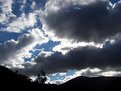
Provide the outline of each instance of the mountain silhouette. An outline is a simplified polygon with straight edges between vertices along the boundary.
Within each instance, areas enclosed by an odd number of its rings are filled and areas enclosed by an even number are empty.
[[[19,74],[16,72],[14,72],[10,70],[9,69],[2,66],[0,66],[0,90],[4,91],[5,90],[10,90],[15,91],[19,90],[26,91],[24,90],[40,91],[61,91],[66,90],[66,91],[70,90],[74,91],[72,90],[79,91],[121,91],[121,77],[85,77],[81,76],[73,79],[65,83],[60,85],[52,84],[40,84],[36,82],[32,82],[28,77],[21,74]]]

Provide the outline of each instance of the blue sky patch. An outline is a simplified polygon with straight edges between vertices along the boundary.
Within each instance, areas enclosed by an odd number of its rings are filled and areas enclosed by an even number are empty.
[[[36,9],[44,8],[45,5],[48,0],[34,0],[36,4],[35,10]]]
[[[12,5],[12,13],[16,15],[18,17],[20,17],[21,13],[22,15],[22,10],[21,12],[20,8],[21,10],[22,0],[14,0],[14,3]]]
[[[25,14],[28,14],[33,11],[31,7],[32,3],[32,0],[27,0],[25,5],[24,9],[23,9]]]
[[[48,40],[50,41],[46,43],[41,45],[38,45],[37,44],[36,49],[40,49],[44,48],[46,52],[47,51],[52,51],[52,48],[60,43],[56,41]]]
[[[16,33],[8,32],[0,31],[0,43],[2,43],[8,40],[12,39],[17,40],[17,39],[21,34],[20,33]]]
[[[66,71],[64,75],[60,75],[60,73],[55,73],[55,75],[51,74],[47,76],[51,79],[49,80],[52,81],[63,80],[68,76],[73,76],[74,74],[77,70],[68,70],[67,73]]]
[[[59,42],[55,41],[57,42],[55,42],[51,40],[48,40],[50,41],[41,45],[38,44],[33,50],[30,50],[31,55],[32,53],[32,58],[36,58],[39,54],[41,51],[52,51],[53,47],[59,44]],[[31,60],[30,59],[30,61],[31,61]]]

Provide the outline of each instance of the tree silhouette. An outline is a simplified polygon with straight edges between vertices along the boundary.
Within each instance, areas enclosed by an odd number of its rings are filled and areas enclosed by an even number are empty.
[[[19,73],[17,69],[15,72],[17,75]]]
[[[47,78],[45,73],[42,69],[39,74],[38,73],[37,77],[35,81],[41,84],[45,84],[45,83],[47,79]]]

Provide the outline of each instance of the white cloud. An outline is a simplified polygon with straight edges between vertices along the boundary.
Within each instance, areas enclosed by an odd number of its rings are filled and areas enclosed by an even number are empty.
[[[59,75],[60,76],[65,76],[66,74],[66,72],[57,72],[59,73],[50,74],[53,76]]]
[[[121,76],[121,72],[119,71],[107,71],[105,72],[100,73],[97,75],[102,76],[110,77],[113,76]]]
[[[75,42],[67,40],[65,40],[63,39],[60,43],[60,44],[54,47],[53,50],[53,51],[58,52],[60,52],[64,55],[69,52],[69,51],[74,49],[75,48],[89,46],[93,46],[98,48],[102,48],[103,44],[97,44],[93,42],[88,42],[90,43],[84,42]]]
[[[21,17],[18,17],[14,14],[13,14],[12,10],[13,12],[12,7],[13,2],[14,4],[13,0],[0,0],[1,5],[0,6],[1,11],[0,16],[0,23],[4,24],[8,27],[6,28],[1,28],[0,32],[1,31],[5,31],[14,32],[20,32],[27,28],[32,27],[36,24],[37,20],[36,22],[36,15],[37,15],[36,11],[34,12],[35,11],[31,12],[30,12],[27,14],[23,13],[19,16]],[[26,4],[26,0],[22,0],[24,1],[19,1],[21,2],[21,6],[20,6],[21,8],[20,9],[24,8],[25,4]],[[15,6],[14,8],[16,8]]]
[[[1,5],[0,6],[1,11],[0,16],[0,23],[5,23],[3,22],[9,21],[7,20],[11,17],[15,17],[14,13],[13,15],[12,12],[12,6],[13,0],[0,0]]]
[[[36,6],[36,4],[33,0],[31,7],[33,10]]]
[[[98,75],[98,73],[102,72],[102,70],[98,68],[91,68],[93,69],[89,68],[87,68],[76,72],[75,74],[78,76],[82,75],[80,76],[93,77],[97,77]]]
[[[0,0],[2,11],[3,9],[3,12],[7,13],[11,13],[12,9],[11,7],[12,7],[13,0]]]
[[[45,57],[51,56],[52,53],[53,55],[53,52],[49,51],[41,51],[39,54],[40,56]]]
[[[33,27],[36,22],[36,14],[34,13],[29,13],[27,17],[27,14],[26,16],[24,12],[22,15],[21,13],[21,16],[15,19],[10,23],[9,23],[7,28],[4,30],[11,32],[19,32],[24,31],[22,30],[29,27]]]
[[[64,71],[63,73],[59,73],[60,77],[61,76],[67,75],[66,74]]]
[[[5,15],[0,13],[0,22],[1,22],[5,21],[6,17]]]
[[[35,76],[30,76],[30,79],[33,81],[35,81],[37,77]]]

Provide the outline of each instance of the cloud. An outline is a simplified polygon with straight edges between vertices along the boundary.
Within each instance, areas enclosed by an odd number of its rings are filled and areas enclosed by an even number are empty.
[[[72,69],[72,70],[75,69],[79,70],[82,69],[89,67],[92,68],[101,68],[99,69],[104,70],[108,68],[111,70],[112,69],[120,70],[121,62],[121,50],[120,45],[121,47],[121,41],[119,40],[120,41],[116,40],[118,41],[112,44],[109,41],[104,44],[103,47],[104,48],[99,48],[92,46],[88,46],[75,48],[64,55],[63,54],[59,52],[55,52],[50,55],[46,56],[43,56],[41,55],[36,58],[34,62],[37,64],[30,67],[32,68],[27,68],[22,70],[23,73],[30,75],[38,74],[42,68],[48,74],[59,72],[65,72]]]
[[[51,77],[56,79],[51,81],[50,79],[50,83],[61,84],[66,82],[79,76],[93,77],[97,77],[99,72],[100,74],[102,71],[100,69],[96,68],[90,69],[92,68],[85,68],[87,69],[76,70],[72,70],[68,71],[65,73],[60,73],[50,74],[53,75],[48,77],[52,78]],[[59,79],[58,80],[58,78],[59,78]]]
[[[58,73],[58,75],[55,75],[56,73],[54,75],[54,77],[52,73],[52,78],[56,78],[54,80],[50,80],[51,78],[51,76],[49,76],[49,79],[48,79],[51,84],[62,84],[66,82],[79,76],[93,77],[97,77],[101,76],[102,78],[102,76],[111,77],[115,76],[116,77],[120,77],[121,75],[121,71],[117,71],[113,70],[112,71],[108,70],[110,71],[106,70],[103,70],[103,71],[97,68],[91,68],[93,69],[89,68],[85,68],[87,69],[77,70],[73,72],[71,72],[73,73],[69,75],[69,71],[66,72],[64,76],[61,76],[61,73]],[[60,79],[57,79],[58,78]]]
[[[53,49],[54,52],[60,52],[65,55],[67,53],[71,50],[72,50],[79,47],[89,46],[93,46],[98,48],[102,48],[102,44],[96,44],[93,42],[88,42],[90,43],[84,42],[75,42],[64,40],[62,41],[61,41],[59,45],[55,46]]]
[[[26,29],[31,27],[32,29],[37,22],[37,14],[36,10],[32,9],[34,10],[29,11],[30,9],[26,7],[30,7],[31,6],[30,2],[28,5],[28,0],[18,0],[20,1],[14,0],[0,0],[0,25],[3,25],[1,26],[0,27],[1,27],[0,31],[16,32],[20,33],[21,32],[25,31]],[[28,12],[27,13],[24,11],[28,10]]]
[[[62,81],[66,81],[76,76],[81,76],[79,75],[88,76],[113,76],[120,75],[119,71],[114,72],[112,71],[113,67],[115,70],[120,69],[121,63],[121,47],[120,49],[121,44],[121,40],[115,40],[114,38],[118,36],[119,38],[121,31],[121,17],[120,19],[121,11],[121,1],[113,5],[107,0],[40,0],[42,1],[34,0],[29,2],[31,3],[27,3],[27,0],[20,1],[20,8],[19,8],[21,12],[17,14],[16,9],[13,14],[12,4],[13,6],[13,0],[0,0],[0,23],[6,26],[4,27],[1,26],[1,31],[17,32],[20,33],[24,31],[28,31],[23,34],[16,40],[12,39],[4,42],[5,43],[0,43],[0,64],[4,65],[11,68],[13,70],[17,69],[24,74],[32,76],[37,75],[40,71],[42,69],[48,74],[59,72],[65,72],[72,69],[78,69],[76,70],[84,69],[88,67],[91,68],[84,70],[79,71],[81,72],[76,72],[74,76],[67,77]],[[40,45],[44,43],[48,42],[48,38],[44,36],[47,35],[50,37],[50,40],[58,41],[61,43],[54,47],[52,51],[46,52],[41,50],[39,56],[35,59],[33,59],[29,62],[25,62],[24,58],[31,58],[33,53],[30,53],[30,50],[34,51],[34,47],[38,44]],[[38,23],[39,19],[38,20],[39,15],[42,24],[42,30],[33,27],[41,27]],[[108,39],[112,39],[111,41],[117,41],[114,43],[107,42],[103,45],[104,41]],[[102,71],[109,68],[110,69],[109,73],[108,71]],[[60,75],[65,75],[65,73],[60,73]],[[92,68],[98,68],[96,69],[90,69]]]
[[[17,18],[15,18],[6,26],[8,27],[4,29],[4,31],[15,32],[21,32],[25,29],[31,27],[35,26],[33,25],[36,24],[37,20],[36,22],[36,13],[30,13],[27,15],[26,16],[24,12],[22,15],[21,13],[21,16]]]
[[[106,71],[108,72],[104,72],[97,74],[100,76],[105,76],[109,77],[114,76],[119,76],[120,77],[121,76],[121,72],[119,71]]]
[[[93,41],[98,43],[101,42],[106,41],[104,40],[109,39],[115,37],[116,35],[121,33],[121,19],[120,17],[121,13],[120,8],[121,10],[121,4],[120,2],[114,5],[113,5],[107,0],[63,0],[65,1],[61,0],[57,1],[58,0],[49,0],[45,6],[45,11],[44,9],[42,13],[41,17],[42,16],[41,20],[43,24],[43,28],[46,32],[46,33],[50,34],[50,32],[54,34],[53,36],[60,38],[65,38],[71,40],[72,38],[72,40],[80,42],[80,41],[91,42]]]
[[[25,67],[21,65],[25,63],[24,61],[24,58],[29,57],[30,59],[32,54],[28,51],[33,50],[34,47],[38,44],[46,43],[48,40],[48,38],[44,37],[44,36],[41,30],[37,28],[36,29],[32,29],[30,32],[26,33],[25,33],[18,38],[17,41],[16,41],[12,39],[7,41],[3,43],[0,43],[0,64],[4,65],[8,67]]]
[[[12,12],[12,6],[13,0],[0,0],[0,23],[4,23],[3,24],[8,21],[9,18],[11,17],[15,17],[15,16]]]

